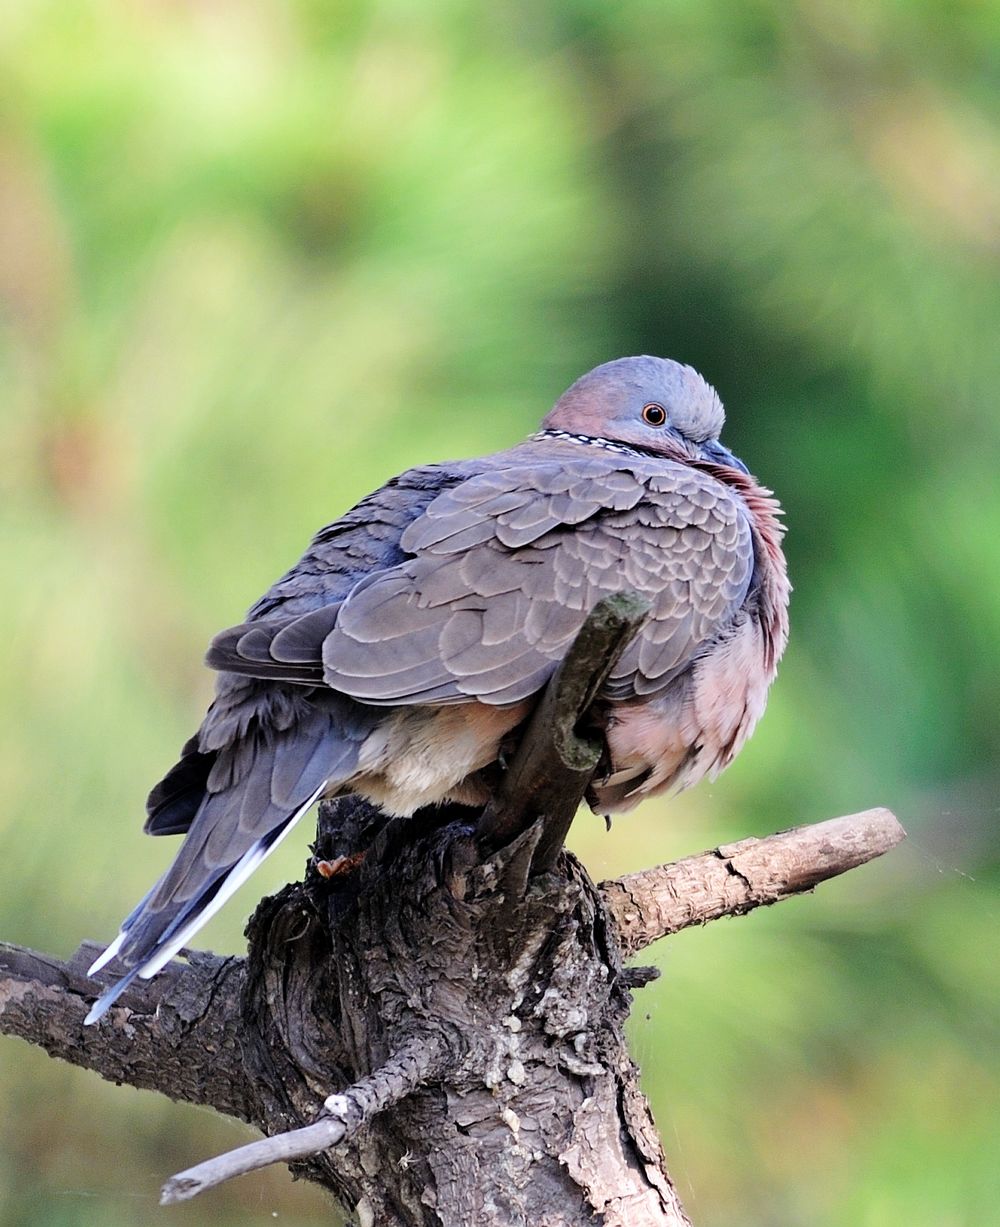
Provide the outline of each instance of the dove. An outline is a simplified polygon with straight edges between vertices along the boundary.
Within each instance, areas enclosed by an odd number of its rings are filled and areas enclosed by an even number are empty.
[[[444,801],[483,805],[495,780],[503,746],[522,724],[595,603],[608,594],[632,589],[649,603],[650,616],[617,662],[595,703],[607,749],[587,798],[598,813],[628,811],[645,798],[711,778],[732,761],[760,718],[787,639],[789,586],[778,502],[719,441],[725,414],[718,394],[693,368],[668,359],[641,355],[603,363],[572,383],[528,440],[486,457],[414,467],[391,480],[317,534],[304,555],[251,609],[242,623],[215,636],[205,662],[218,673],[214,701],[177,763],[149,793],[146,832],[185,836],[176,857],[89,971],[93,974],[117,957],[126,974],[99,997],[85,1021],[95,1023],[136,977],[151,978],[178,953],[320,798],[357,793],[401,818]]]

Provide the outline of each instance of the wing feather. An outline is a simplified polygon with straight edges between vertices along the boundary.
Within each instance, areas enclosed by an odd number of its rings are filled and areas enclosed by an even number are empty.
[[[573,464],[519,466],[483,474],[440,495],[404,532],[401,543],[409,555],[401,564],[360,584],[347,598],[322,648],[327,685],[372,704],[451,703],[472,695],[490,704],[511,703],[532,694],[551,672],[594,604],[605,594],[633,587],[652,601],[654,617],[617,666],[610,686],[618,694],[653,693],[665,686],[734,615],[749,586],[754,562],[749,524],[738,496],[716,480],[692,469],[606,456]]]
[[[580,456],[575,448],[556,459],[513,462],[444,486],[402,529],[392,566],[375,567],[317,607],[314,599],[282,618],[279,611],[217,635],[208,659],[218,669],[315,686],[320,683],[372,705],[464,702],[471,695],[496,705],[527,696],[563,654],[590,609],[603,596],[629,587],[650,599],[654,615],[613,671],[609,691],[619,697],[661,690],[732,617],[749,589],[754,554],[746,511],[736,493],[711,477],[686,466],[604,454]],[[331,546],[347,544],[332,528],[326,531]],[[236,768],[215,764],[218,773]]]

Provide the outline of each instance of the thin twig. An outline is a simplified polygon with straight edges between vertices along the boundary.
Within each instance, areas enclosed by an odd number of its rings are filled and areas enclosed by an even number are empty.
[[[341,1143],[377,1115],[443,1073],[449,1049],[442,1035],[433,1033],[414,1037],[399,1048],[384,1066],[341,1092],[329,1096],[325,1102],[323,1115],[311,1125],[268,1137],[203,1162],[171,1177],[162,1187],[160,1205],[168,1205],[190,1199],[233,1178],[279,1162],[290,1162],[308,1157]]]
[[[660,938],[695,924],[704,924],[725,915],[738,915],[812,889],[816,885],[884,854],[905,838],[904,828],[887,808],[878,808],[784,831],[763,839],[751,838],[600,884],[601,893],[616,922],[625,953],[634,954]]]

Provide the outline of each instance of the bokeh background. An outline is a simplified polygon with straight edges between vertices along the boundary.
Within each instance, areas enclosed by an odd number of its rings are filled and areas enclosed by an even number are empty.
[[[196,722],[211,688],[200,654],[302,550],[312,532],[395,472],[418,462],[483,452],[518,440],[577,373],[617,355],[651,351],[692,362],[719,388],[730,411],[726,440],[783,498],[794,587],[792,643],[761,730],[725,779],[616,822],[580,817],[574,841],[596,877],[879,803],[895,808],[912,835],[906,847],[801,901],[677,937],[655,953],[665,976],[638,996],[632,1034],[673,1172],[697,1227],[977,1227],[1000,1222],[1000,720],[1000,481],[1000,7],[986,0],[680,0],[488,4],[384,0],[15,0],[0,11],[0,937],[67,956],[82,938],[107,939],[172,851],[140,834],[144,795]],[[109,1227],[144,1222],[301,1225],[332,1221],[323,1195],[272,1170],[167,1215],[154,1209],[161,1178],[246,1136],[243,1126],[84,1074],[6,1038],[0,1041],[0,1221],[7,1227]],[[309,832],[302,830],[205,932],[214,949],[239,950],[243,920],[261,893],[300,873]]]

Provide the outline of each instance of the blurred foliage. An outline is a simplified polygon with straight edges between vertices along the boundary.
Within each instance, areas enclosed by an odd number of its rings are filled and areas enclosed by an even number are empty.
[[[384,0],[18,0],[0,7],[0,495],[3,599],[0,603],[0,936],[67,955],[83,937],[107,938],[171,852],[140,834],[143,797],[197,719],[210,687],[200,650],[297,556],[312,532],[390,474],[417,462],[503,447],[525,434],[580,371],[621,353],[663,353],[698,365],[729,403],[728,443],[782,495],[795,587],[792,642],[762,730],[725,780],[604,826],[582,817],[574,841],[598,877],[719,842],[885,802],[897,810],[913,838],[888,860],[769,913],[681,935],[656,954],[667,974],[636,999],[635,1046],[675,1175],[698,1227],[985,1227],[1000,1204],[998,713],[1000,361],[1000,7],[989,0],[657,0],[491,5]],[[244,1135],[233,1123],[96,1080],[5,1039],[0,1070],[0,1221],[11,1227],[80,1227],[148,1221],[162,1177]],[[237,1183],[171,1221],[255,1224],[328,1222],[327,1202],[277,1171]],[[243,918],[262,892],[299,873],[306,836],[280,853],[207,931],[207,944],[237,950]]]

